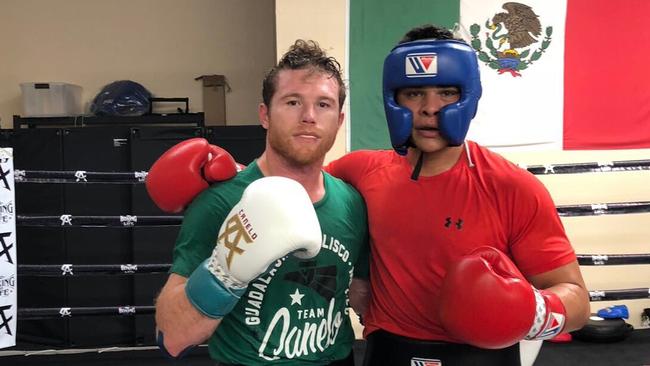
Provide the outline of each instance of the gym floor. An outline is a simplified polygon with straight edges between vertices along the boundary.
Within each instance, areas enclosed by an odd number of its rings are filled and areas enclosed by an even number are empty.
[[[590,343],[577,340],[567,343],[559,343],[545,342],[534,365],[541,366],[587,365],[592,366],[650,366],[650,329],[642,329],[631,332],[630,336],[623,341],[612,343]],[[0,357],[0,364],[16,366],[24,365],[57,366],[69,365],[71,366],[92,364],[94,366],[112,366],[118,363],[122,366],[182,365],[201,366],[211,366],[215,365],[209,358],[206,347],[201,347],[193,352],[184,359],[177,361],[166,359],[156,350],[144,351],[89,353],[70,355],[54,355],[10,356]],[[360,366],[362,362],[365,345],[364,341],[357,341],[354,348],[356,364]]]
[[[650,329],[641,329],[632,331],[627,339],[614,343],[593,343],[577,340],[567,343],[559,343],[545,342],[541,349],[534,366],[569,365],[609,366],[613,365],[620,366],[646,366],[650,365]]]

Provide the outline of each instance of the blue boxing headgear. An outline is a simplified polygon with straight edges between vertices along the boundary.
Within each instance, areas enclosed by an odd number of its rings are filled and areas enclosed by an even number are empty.
[[[396,45],[385,59],[383,77],[383,98],[392,147],[400,154],[406,154],[413,123],[413,116],[410,110],[397,104],[395,96],[398,89],[410,87],[435,86],[455,86],[460,88],[460,99],[442,108],[439,112],[438,127],[443,137],[454,147],[462,144],[469,129],[470,121],[474,118],[482,91],[476,54],[471,46],[463,42],[455,40],[419,40]]]

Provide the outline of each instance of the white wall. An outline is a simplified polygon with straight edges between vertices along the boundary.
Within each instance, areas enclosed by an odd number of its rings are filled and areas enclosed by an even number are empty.
[[[562,220],[577,254],[650,254],[650,213],[632,214],[573,217],[563,217]],[[650,201],[650,170],[640,171],[545,175],[537,175],[552,195],[556,205],[594,204],[605,203]],[[581,151],[570,151],[502,153],[512,161],[526,165],[637,160],[650,158],[650,149],[633,150]],[[612,290],[650,287],[650,265],[627,265],[623,266],[580,266],[589,290]],[[618,301],[595,301],[591,303],[592,313],[607,306],[624,304],[628,306],[630,313],[629,323],[636,328],[641,327],[641,312],[650,306],[650,298]]]
[[[2,50],[0,60],[0,116],[3,128],[12,127],[12,115],[22,113],[19,83],[37,81],[63,81],[83,86],[83,101],[87,112],[89,102],[103,86],[115,80],[130,79],[141,83],[158,97],[190,97],[190,108],[192,112],[202,111],[201,82],[193,80],[196,76],[207,74],[224,74],[233,88],[226,96],[228,124],[257,124],[257,105],[261,98],[261,81],[265,72],[275,61],[275,31],[274,0],[119,0],[113,1],[79,0],[50,1],[46,0],[1,0],[0,5],[0,43]]]
[[[318,1],[314,0],[276,0],[276,25],[277,59],[281,56],[296,39],[311,39],[317,41],[323,49],[327,51],[329,55],[335,57],[344,69],[345,76],[347,75],[346,64],[346,52],[347,0]],[[342,155],[346,152],[346,136],[345,132],[346,126],[350,121],[346,112],[346,119],[337,136],[336,142],[326,157],[326,163],[333,159]],[[349,107],[349,92],[344,107]]]

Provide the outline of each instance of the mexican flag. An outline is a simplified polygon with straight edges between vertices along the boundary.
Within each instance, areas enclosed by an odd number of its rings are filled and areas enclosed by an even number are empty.
[[[405,32],[414,26],[431,23],[452,29],[476,49],[479,60],[483,90],[478,112],[470,127],[468,138],[495,149],[541,150],[548,149],[625,149],[650,147],[650,67],[646,66],[650,47],[650,28],[644,23],[650,13],[650,0],[533,0],[518,2],[498,0],[453,0],[396,2],[383,0],[350,0],[350,21],[349,62],[351,117],[350,149],[390,147],[381,98],[381,72],[384,58]]]

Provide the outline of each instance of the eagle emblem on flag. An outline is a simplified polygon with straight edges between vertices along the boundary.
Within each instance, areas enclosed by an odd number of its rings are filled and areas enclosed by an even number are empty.
[[[477,58],[500,74],[508,73],[515,77],[521,76],[521,72],[540,59],[551,43],[553,29],[550,25],[546,27],[542,37],[542,26],[538,16],[531,7],[525,4],[514,2],[506,2],[501,6],[506,12],[497,13],[485,22],[485,32],[481,35],[481,26],[475,23],[470,26],[471,42],[472,47],[478,52]],[[482,49],[484,41],[487,50]]]

